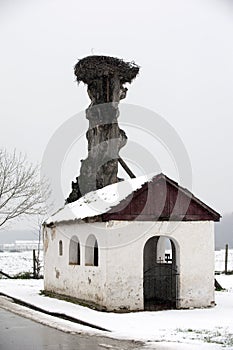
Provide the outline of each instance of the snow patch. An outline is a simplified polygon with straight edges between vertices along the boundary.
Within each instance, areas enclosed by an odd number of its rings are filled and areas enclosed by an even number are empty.
[[[129,196],[134,192],[142,187],[146,182],[150,182],[156,174],[152,174],[147,176],[142,176],[135,178],[126,180],[121,182],[106,186],[104,188],[88,193],[75,202],[66,205],[44,222],[47,224],[59,222],[64,221],[69,221],[82,219],[95,216],[100,215],[109,211],[113,207],[117,206],[121,201],[125,199]]]

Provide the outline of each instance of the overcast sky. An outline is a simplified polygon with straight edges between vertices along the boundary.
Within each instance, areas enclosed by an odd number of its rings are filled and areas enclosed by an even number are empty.
[[[97,1],[59,0],[0,0],[0,36],[1,40],[0,69],[0,102],[1,124],[0,131],[1,147],[26,152],[31,161],[41,161],[47,144],[58,127],[74,115],[88,107],[89,101],[85,87],[74,82],[73,67],[78,59],[91,54],[103,54],[136,61],[141,67],[140,74],[130,87],[127,98],[124,102],[145,107],[158,113],[172,126],[183,141],[192,165],[193,175],[192,192],[222,214],[233,211],[233,170],[232,153],[233,139],[232,135],[233,115],[233,11],[232,0],[181,0],[113,1],[101,0]],[[161,165],[162,171],[172,178],[168,167]],[[66,182],[69,189],[71,179],[68,176]]]

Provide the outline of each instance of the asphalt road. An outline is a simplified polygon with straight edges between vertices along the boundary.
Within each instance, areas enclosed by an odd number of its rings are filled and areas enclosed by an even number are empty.
[[[145,349],[141,344],[128,341],[120,341],[102,337],[96,336],[79,335],[79,334],[72,335],[50,327],[43,325],[0,308],[0,350],[39,350],[43,349],[66,350],[102,350],[107,349],[116,350],[130,350],[128,349],[140,350]]]

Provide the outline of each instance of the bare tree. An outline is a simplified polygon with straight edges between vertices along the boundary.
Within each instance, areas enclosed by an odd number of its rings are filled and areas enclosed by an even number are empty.
[[[43,214],[45,211],[45,202],[50,194],[49,186],[45,180],[40,180],[39,175],[39,167],[28,162],[26,156],[20,153],[18,154],[15,150],[12,154],[4,150],[0,150],[0,227],[12,220],[25,215]]]
[[[38,278],[37,279],[41,277],[41,269],[42,267],[41,262],[41,258],[40,254],[41,250],[41,245],[43,237],[42,238],[43,227],[42,225],[46,218],[46,216],[44,215],[39,215],[38,213],[38,215],[34,217],[33,224],[33,229],[35,232],[38,240],[38,244],[37,249],[34,250],[33,255],[33,274],[34,278]]]

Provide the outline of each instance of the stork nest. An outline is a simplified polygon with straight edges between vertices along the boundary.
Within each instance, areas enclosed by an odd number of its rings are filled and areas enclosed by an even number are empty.
[[[94,55],[92,56],[88,56],[78,61],[74,68],[74,72],[77,78],[78,83],[82,81],[86,84],[90,84],[94,80],[104,77],[108,77],[110,78],[114,76],[118,76],[122,84],[127,83],[131,83],[132,81],[137,75],[139,71],[139,66],[132,62],[126,62],[120,59],[114,57],[106,56],[100,56]]]

